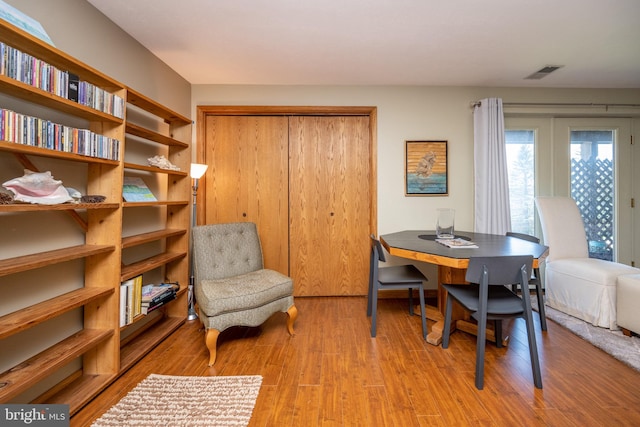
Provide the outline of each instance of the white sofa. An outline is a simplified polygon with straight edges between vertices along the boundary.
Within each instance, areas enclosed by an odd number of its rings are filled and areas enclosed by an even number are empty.
[[[549,254],[545,262],[545,290],[546,304],[553,308],[586,321],[596,326],[617,330],[616,289],[619,276],[625,275],[640,274],[640,269],[619,263],[599,259],[589,258],[587,240],[584,226],[580,212],[574,200],[568,197],[537,197],[535,202],[540,218],[543,234],[544,244],[549,247]]]

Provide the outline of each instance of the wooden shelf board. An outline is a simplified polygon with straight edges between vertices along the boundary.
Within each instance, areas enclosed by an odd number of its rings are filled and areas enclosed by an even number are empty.
[[[94,300],[114,293],[116,289],[110,288],[98,288],[84,287],[42,302],[19,310],[4,316],[0,317],[0,340],[9,336],[27,329],[74,309],[85,305]]]
[[[115,160],[104,159],[96,157],[87,156],[50,149],[25,145],[4,141],[0,141],[0,150],[42,157],[50,157],[54,158],[85,163],[91,163],[108,164],[116,166],[120,163]]]
[[[14,79],[4,76],[0,76],[0,92],[38,104],[47,106],[63,112],[71,114],[92,121],[97,121],[110,122],[116,124],[123,124],[123,119],[78,103],[58,96]]]
[[[5,402],[28,389],[76,358],[80,356],[114,334],[114,330],[99,330],[85,329],[78,332],[18,365],[0,374],[0,402]]]
[[[187,230],[185,229],[165,229],[136,235],[134,235],[122,238],[122,245],[121,245],[123,249],[166,238],[181,235],[186,234]]]
[[[109,245],[80,245],[71,247],[12,258],[0,260],[0,276],[12,274],[28,270],[44,267],[50,265],[104,253],[114,251],[116,247]]]
[[[169,146],[174,146],[179,147],[188,148],[189,144],[175,139],[132,123],[127,123],[125,127],[125,132],[128,134],[134,135],[157,143]]]
[[[149,172],[156,173],[163,173],[171,175],[184,176],[188,176],[188,173],[184,171],[180,171],[167,169],[163,169],[158,167],[141,165],[137,164],[129,163],[124,163],[124,168],[129,169]]]
[[[161,206],[172,206],[187,205],[190,203],[187,201],[156,201],[154,202],[124,202],[122,207],[140,207]]]
[[[101,72],[81,62],[62,51],[4,20],[0,20],[0,39],[5,40],[9,40],[8,44],[24,52],[28,52],[33,55],[62,70],[68,71],[77,74],[83,79],[111,91],[124,89],[124,86]]]
[[[130,341],[121,348],[121,372],[125,371],[131,367],[152,349],[168,336],[180,327],[187,319],[183,317],[164,317],[147,329],[141,334],[137,336],[135,340]]]
[[[117,209],[120,205],[117,203],[70,203],[51,205],[34,204],[24,203],[11,203],[13,204],[0,205],[0,212],[17,212],[40,211],[66,211],[92,209]]]
[[[121,282],[125,281],[145,272],[149,271],[173,261],[186,257],[186,252],[180,253],[165,252],[125,266],[121,270]]]
[[[105,374],[101,375],[82,375],[77,379],[64,387],[63,389],[51,396],[49,396],[42,402],[36,400],[31,403],[64,404],[68,404],[69,408],[70,416],[73,415],[115,380],[119,376],[116,374]]]
[[[171,110],[131,88],[127,88],[127,102],[153,114],[164,119],[167,123],[181,124],[188,125],[192,123],[192,121],[178,113]]]

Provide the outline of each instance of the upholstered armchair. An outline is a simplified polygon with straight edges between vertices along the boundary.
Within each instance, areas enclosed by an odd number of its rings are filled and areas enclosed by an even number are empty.
[[[297,316],[297,310],[294,304],[292,279],[278,272],[264,268],[262,251],[256,225],[252,223],[231,223],[198,226],[193,228],[194,290],[199,317],[206,329],[205,342],[210,354],[209,367],[215,363],[217,340],[220,333],[231,326],[259,326],[275,313],[280,312],[288,313],[287,326],[289,333],[293,335],[293,326]]]
[[[549,248],[549,254],[545,262],[545,289],[546,303],[551,307],[597,326],[613,329],[617,329],[616,314],[616,297],[617,281],[619,276],[640,273],[639,269],[619,263],[589,257],[587,239],[583,221],[579,210],[574,200],[568,197],[537,197],[535,201],[542,227],[544,242]]]

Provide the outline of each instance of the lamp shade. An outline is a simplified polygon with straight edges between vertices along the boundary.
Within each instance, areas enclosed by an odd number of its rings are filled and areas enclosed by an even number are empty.
[[[209,165],[203,164],[192,163],[190,169],[190,176],[191,178],[198,179],[202,177],[206,171]]]

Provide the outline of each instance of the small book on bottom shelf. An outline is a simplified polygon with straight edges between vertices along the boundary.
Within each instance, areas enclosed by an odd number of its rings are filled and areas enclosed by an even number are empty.
[[[474,242],[470,241],[460,238],[454,238],[452,239],[436,239],[436,243],[437,242],[441,244],[450,248],[479,248]]]
[[[176,298],[179,287],[178,283],[163,283],[158,285],[147,285],[143,287],[142,293],[141,314],[147,314],[157,308]]]

